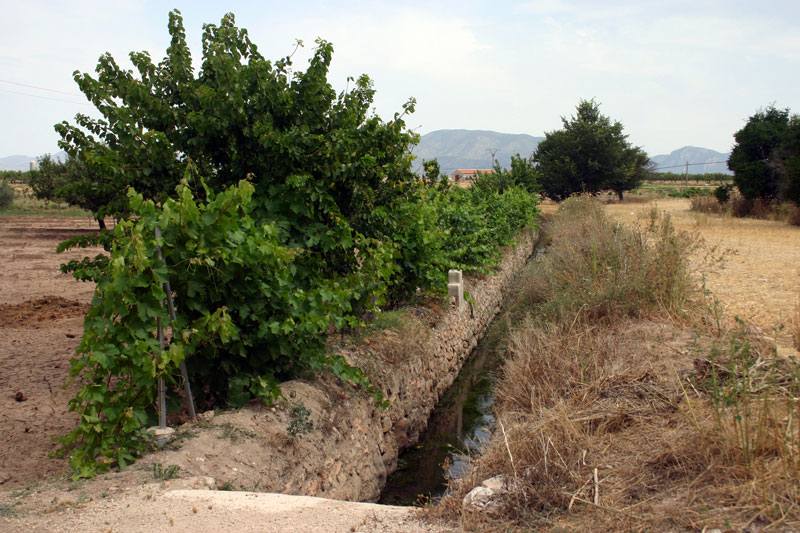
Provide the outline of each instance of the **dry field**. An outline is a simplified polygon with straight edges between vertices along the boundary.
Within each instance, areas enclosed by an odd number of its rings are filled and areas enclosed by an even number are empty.
[[[651,207],[669,213],[676,228],[699,234],[709,247],[717,247],[718,252],[726,252],[723,264],[706,274],[705,285],[719,300],[726,320],[731,321],[737,317],[761,329],[767,336],[775,337],[781,353],[798,354],[792,348],[791,328],[796,327],[798,299],[800,295],[800,227],[774,221],[737,218],[696,213],[689,210],[689,199],[661,199],[648,203],[614,203],[606,205],[606,212],[615,219],[626,224],[642,223]]]
[[[97,224],[87,217],[39,216],[0,216],[0,353],[0,430],[4,437],[0,446],[0,489],[17,487],[66,472],[66,462],[48,457],[48,453],[55,448],[52,438],[63,434],[75,425],[76,419],[67,410],[67,402],[75,391],[61,388],[69,374],[69,361],[82,335],[82,320],[92,296],[93,287],[60,272],[59,265],[69,259],[80,257],[80,253],[55,255],[56,244],[68,238],[96,230]]]

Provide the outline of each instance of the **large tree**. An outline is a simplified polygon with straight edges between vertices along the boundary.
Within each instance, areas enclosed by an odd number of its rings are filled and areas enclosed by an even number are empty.
[[[593,100],[581,100],[576,108],[576,114],[569,119],[562,117],[563,129],[546,133],[546,137],[538,146],[533,156],[540,169],[540,183],[543,193],[550,198],[560,201],[576,193],[584,192],[594,194],[603,190],[614,190],[622,200],[624,191],[632,189],[639,185],[646,175],[646,169],[649,159],[644,151],[628,142],[621,123],[601,114],[597,103]]]
[[[170,45],[163,60],[155,65],[146,52],[129,54],[137,73],[121,68],[109,53],[100,57],[96,77],[77,71],[73,77],[102,116],[101,120],[78,114],[75,125],[64,122],[55,126],[62,139],[59,144],[71,157],[86,164],[90,173],[109,185],[110,199],[94,212],[125,217],[127,206],[126,190],[131,185],[146,198],[164,201],[188,171],[205,179],[206,185],[216,192],[247,177],[255,186],[254,218],[277,222],[284,245],[310,250],[320,268],[339,273],[356,270],[359,260],[354,250],[354,241],[372,238],[381,243],[396,224],[397,205],[415,192],[416,178],[411,171],[410,147],[418,136],[404,129],[403,114],[413,111],[413,98],[393,120],[384,121],[371,112],[374,90],[368,76],[351,79],[349,89],[337,95],[327,79],[333,51],[331,44],[320,39],[305,71],[292,70],[291,56],[272,62],[261,55],[245,29],[236,28],[233,14],[226,14],[219,25],[204,24],[202,62],[196,74],[179,11],[169,13]],[[94,187],[98,180],[77,180],[75,189]],[[361,254],[367,253],[362,241]]]
[[[789,126],[784,140],[780,149],[779,156],[775,162],[779,167],[785,176],[785,183],[782,192],[783,198],[800,206],[800,115],[794,115],[790,120]]]
[[[770,200],[778,197],[784,185],[786,176],[781,162],[780,149],[788,140],[790,120],[789,109],[778,109],[771,105],[765,109],[760,110],[750,117],[744,127],[734,134],[735,143],[728,160],[729,169],[734,172],[734,183],[745,198],[752,200],[757,198]]]

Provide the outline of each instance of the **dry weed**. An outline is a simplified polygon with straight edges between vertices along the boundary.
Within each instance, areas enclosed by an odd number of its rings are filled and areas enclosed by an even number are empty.
[[[690,208],[692,211],[709,214],[721,214],[725,212],[725,205],[721,204],[715,196],[694,196],[690,198]]]
[[[577,205],[568,219],[557,215],[552,225],[553,243],[545,259],[527,274],[511,310],[513,329],[506,343],[507,358],[498,383],[495,408],[500,428],[468,476],[454,482],[440,509],[459,513],[461,497],[484,479],[505,473],[517,489],[499,517],[472,514],[462,518],[462,526],[482,530],[505,530],[513,526],[538,529],[613,531],[623,529],[800,528],[800,368],[796,361],[775,360],[772,348],[745,326],[727,332],[714,317],[704,321],[718,328],[691,328],[691,322],[700,322],[701,307],[687,305],[695,289],[685,261],[692,245],[653,212],[646,233],[631,233],[602,219],[591,207]],[[654,323],[646,318],[691,317]]]
[[[795,300],[795,307],[794,314],[790,328],[790,334],[791,334],[794,346],[798,350],[800,350],[800,295],[798,295]]]

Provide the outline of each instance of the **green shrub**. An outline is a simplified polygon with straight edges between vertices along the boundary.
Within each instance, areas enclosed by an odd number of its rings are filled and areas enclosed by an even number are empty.
[[[724,204],[728,202],[730,198],[731,194],[732,185],[728,184],[729,185],[721,185],[714,189],[714,195],[717,200],[720,204]]]
[[[8,183],[6,179],[2,179],[0,182],[0,209],[4,209],[12,206],[14,199],[14,191],[12,186]]]
[[[691,187],[687,188],[674,191],[669,191],[668,196],[676,198],[692,198],[698,196],[708,196],[712,194],[711,190],[698,187]]]
[[[379,282],[386,283],[382,261],[388,261],[389,253],[382,245],[366,241],[355,243],[364,254],[362,269],[350,276],[312,277],[297,264],[306,251],[280,246],[275,223],[257,224],[250,215],[254,187],[245,181],[218,194],[206,189],[206,202],[197,201],[188,185],[179,185],[175,197],[159,207],[134,192],[129,193],[130,208],[136,220],[121,220],[114,229],[110,259],[75,265],[76,276],[97,281],[95,295],[84,323],[84,334],[72,362],[71,375],[84,383],[69,407],[80,415],[80,424],[61,439],[63,453],[70,452],[70,464],[75,470],[75,477],[89,477],[113,464],[125,465],[148,446],[144,429],[155,420],[154,406],[158,377],[175,388],[180,382],[179,364],[184,360],[199,401],[238,406],[254,396],[271,402],[279,396],[278,382],[304,369],[330,369],[338,378],[368,386],[366,377],[342,358],[327,356],[325,342],[329,327],[354,326],[357,322],[350,309]],[[167,281],[177,302],[175,321],[171,320],[164,303]],[[157,320],[173,333],[167,349],[162,349],[156,334]],[[163,230],[163,238],[154,237],[157,226]]]

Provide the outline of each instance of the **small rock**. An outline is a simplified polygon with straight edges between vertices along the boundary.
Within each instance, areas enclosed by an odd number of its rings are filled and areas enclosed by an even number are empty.
[[[14,397],[17,402],[22,402],[27,400],[27,398],[23,392],[20,391],[16,393]]]
[[[167,427],[163,428],[157,426],[147,428],[147,431],[152,437],[159,448],[167,444],[173,437],[175,432],[174,428]]]
[[[481,485],[471,490],[464,498],[462,504],[462,512],[479,512],[497,516],[501,515],[508,503],[508,496],[512,494],[511,487],[515,484],[512,479],[504,475],[500,475],[483,481]]]

